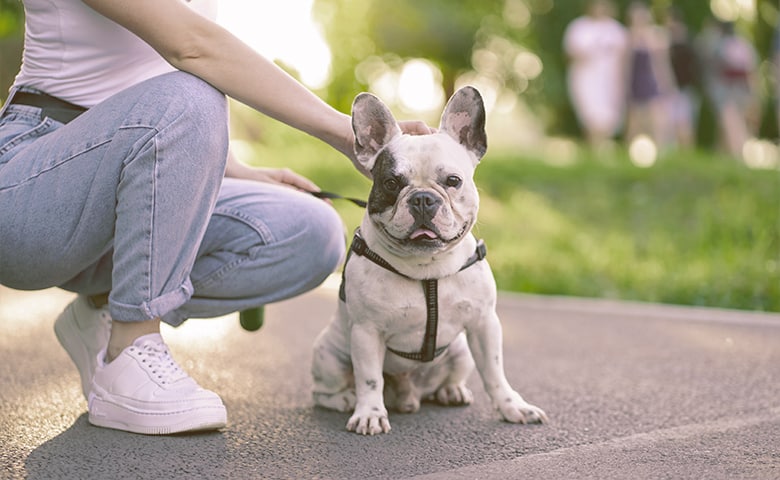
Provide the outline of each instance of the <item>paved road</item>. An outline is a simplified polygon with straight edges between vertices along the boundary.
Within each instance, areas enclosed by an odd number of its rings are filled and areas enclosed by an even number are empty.
[[[240,330],[236,315],[216,319],[191,321],[179,329],[163,331],[177,359],[202,385],[220,392],[229,410],[229,426],[221,432],[169,437],[140,436],[89,426],[76,371],[54,337],[51,322],[73,296],[57,290],[29,293],[0,288],[0,478],[58,479],[196,478],[343,479],[623,479],[780,479],[780,315],[566,298],[500,295],[499,312],[504,324],[506,364],[510,381],[528,400],[545,408],[552,422],[543,426],[521,426],[502,423],[491,409],[477,377],[470,379],[477,400],[468,408],[447,408],[426,404],[417,415],[391,415],[391,434],[365,438],[345,431],[346,415],[312,408],[309,391],[310,344],[332,312],[337,292],[327,285],[300,298],[267,307],[266,326],[256,334]]]

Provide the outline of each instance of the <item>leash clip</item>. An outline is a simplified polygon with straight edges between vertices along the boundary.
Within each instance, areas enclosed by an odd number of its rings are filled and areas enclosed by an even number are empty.
[[[360,256],[364,256],[367,250],[367,245],[364,239],[360,236],[357,231],[354,236],[351,248],[354,253]]]

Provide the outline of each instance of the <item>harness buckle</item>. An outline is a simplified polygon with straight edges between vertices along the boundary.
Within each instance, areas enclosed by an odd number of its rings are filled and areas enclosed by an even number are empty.
[[[354,253],[360,256],[364,256],[364,255],[367,250],[367,245],[364,239],[357,233],[355,233],[352,243],[351,248]]]

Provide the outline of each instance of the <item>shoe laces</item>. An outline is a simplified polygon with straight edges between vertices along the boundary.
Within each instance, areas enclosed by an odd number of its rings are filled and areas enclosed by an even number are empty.
[[[131,353],[138,357],[142,365],[155,379],[160,384],[170,384],[188,376],[171,356],[165,343],[158,343],[151,341],[147,341],[131,348]]]

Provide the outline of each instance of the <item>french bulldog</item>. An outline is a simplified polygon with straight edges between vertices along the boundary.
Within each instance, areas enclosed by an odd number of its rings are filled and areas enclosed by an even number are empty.
[[[481,243],[470,233],[477,219],[479,200],[472,173],[487,149],[484,102],[476,88],[464,86],[448,100],[437,133],[416,136],[403,134],[388,107],[373,94],[360,93],[352,104],[352,121],[358,162],[370,172],[373,180],[366,211],[345,263],[337,314],[315,341],[312,360],[313,396],[315,405],[353,414],[347,423],[347,430],[370,435],[390,432],[387,407],[406,414],[418,411],[422,400],[435,401],[443,405],[469,405],[474,397],[465,382],[476,364],[485,389],[504,420],[514,423],[542,423],[548,420],[543,410],[526,402],[507,382],[502,361],[502,330],[496,311],[496,286]]]

